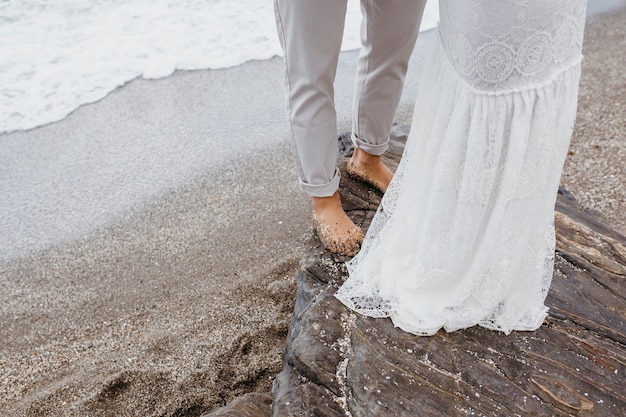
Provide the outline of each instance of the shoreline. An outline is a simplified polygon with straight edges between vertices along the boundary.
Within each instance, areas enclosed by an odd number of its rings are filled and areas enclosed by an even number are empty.
[[[6,161],[6,181],[0,184],[0,193],[6,197],[0,203],[0,211],[7,213],[0,221],[0,234],[8,237],[0,243],[0,260],[20,256],[77,239],[122,220],[137,207],[206,176],[219,177],[219,171],[238,161],[248,159],[269,149],[291,152],[287,134],[287,119],[284,104],[282,59],[246,63],[238,67],[220,70],[178,72],[167,78],[156,80],[135,79],[98,102],[82,106],[64,120],[31,130],[0,135],[0,161]],[[349,130],[353,84],[358,51],[341,53],[336,83],[336,97],[339,131]],[[427,44],[433,31],[421,35],[422,46],[413,56],[409,79],[398,113],[401,122],[409,122]],[[299,191],[296,181],[290,192]]]

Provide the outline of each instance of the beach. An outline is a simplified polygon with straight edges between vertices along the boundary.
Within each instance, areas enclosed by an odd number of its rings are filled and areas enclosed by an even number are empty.
[[[0,167],[6,204],[0,226],[4,236],[0,245],[0,289],[3,300],[0,310],[0,414],[10,416],[198,416],[223,405],[244,392],[267,391],[281,367],[281,354],[295,299],[297,267],[312,237],[309,202],[299,189],[287,134],[281,59],[274,58],[220,70],[180,71],[160,80],[135,79],[94,104],[84,105],[62,121],[31,130],[0,135],[1,159],[11,163]],[[626,10],[603,14],[599,8],[589,20],[586,32],[578,117],[561,182],[585,207],[600,212],[617,231],[626,232],[625,140],[626,134]],[[336,92],[339,131],[349,131],[351,93],[357,53],[353,51],[341,53]],[[410,124],[412,106],[432,32],[421,33],[396,121]]]

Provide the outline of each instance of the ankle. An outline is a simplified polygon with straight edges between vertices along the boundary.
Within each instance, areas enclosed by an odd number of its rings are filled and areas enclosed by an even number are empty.
[[[381,155],[374,155],[370,154],[363,150],[359,148],[355,148],[352,156],[350,160],[350,163],[357,166],[362,166],[366,167],[368,166],[377,165],[381,163]]]
[[[312,197],[311,202],[314,212],[319,215],[325,212],[336,212],[340,211],[343,212],[343,209],[338,191],[336,191],[332,196],[326,197]]]

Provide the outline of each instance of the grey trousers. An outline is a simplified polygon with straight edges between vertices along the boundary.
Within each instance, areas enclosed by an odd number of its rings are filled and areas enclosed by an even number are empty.
[[[333,87],[344,27],[347,0],[274,0],[277,27],[285,58],[285,78],[291,138],[302,189],[312,197],[332,196],[339,186],[339,172],[336,166],[337,148],[337,129]],[[363,19],[361,27],[361,49],[358,65],[353,106],[352,136],[355,146],[370,154],[380,155],[386,150],[392,123],[401,95],[409,59],[415,44],[426,0],[361,0]]]

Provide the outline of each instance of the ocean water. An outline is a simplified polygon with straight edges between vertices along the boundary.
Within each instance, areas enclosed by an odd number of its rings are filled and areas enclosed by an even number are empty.
[[[0,132],[29,129],[62,119],[82,104],[97,101],[125,82],[140,76],[149,79],[165,77],[177,70],[212,69],[236,66],[250,60],[261,60],[282,54],[276,34],[272,0],[0,0]],[[358,0],[349,0],[343,50],[358,48],[360,15]],[[435,1],[431,1],[425,14],[422,31],[434,27],[438,19]]]

